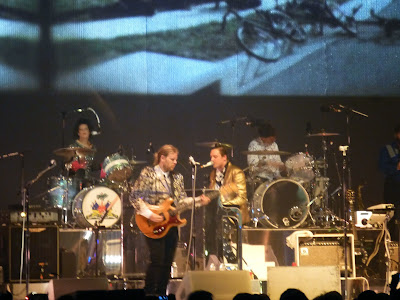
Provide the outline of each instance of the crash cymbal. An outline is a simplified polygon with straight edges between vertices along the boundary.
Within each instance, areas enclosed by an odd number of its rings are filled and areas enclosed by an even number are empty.
[[[53,151],[53,152],[55,155],[63,157],[65,160],[69,160],[73,158],[73,157],[77,155],[80,156],[84,156],[95,153],[96,151],[92,149],[87,148],[75,147],[71,147],[67,148],[60,148]]]
[[[198,146],[209,148],[213,148],[217,146],[228,148],[232,148],[232,145],[230,144],[220,142],[216,141],[212,141],[214,142],[199,142],[195,144]]]
[[[139,165],[146,164],[149,162],[145,161],[133,160],[131,160],[129,161],[131,165]]]
[[[334,136],[338,136],[341,134],[337,133],[333,133],[323,132],[318,132],[320,133],[308,134],[307,133],[306,137],[323,137]]]
[[[256,151],[243,151],[240,153],[247,155],[291,155],[291,153],[290,152],[282,151],[275,151],[263,150],[260,150]]]

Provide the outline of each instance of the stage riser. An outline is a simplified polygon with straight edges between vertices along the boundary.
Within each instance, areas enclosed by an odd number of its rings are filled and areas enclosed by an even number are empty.
[[[49,273],[59,274],[61,278],[73,278],[79,275],[84,276],[93,276],[95,268],[94,251],[94,235],[93,231],[81,229],[59,229],[59,244],[56,241],[55,234],[45,239],[46,244],[40,243],[36,245],[34,234],[31,243],[32,251],[38,251],[37,255],[32,255],[33,264],[37,266],[37,260],[45,260],[48,266],[45,270],[46,275],[44,279],[50,280]],[[121,231],[116,229],[101,231],[99,235],[100,240],[99,247],[99,269],[101,273],[110,276],[123,274],[126,278],[137,279],[144,278],[148,257],[147,247],[144,236],[128,227],[124,236],[124,272],[122,273],[120,262],[120,255],[121,251],[120,238]],[[275,262],[277,266],[291,266],[295,260],[295,251],[286,246],[286,238],[298,229],[243,229],[243,242],[249,245],[257,245],[265,247],[265,254],[260,260]],[[2,230],[1,241],[1,252],[4,259],[9,257],[10,248],[12,244],[12,256],[10,260],[3,260],[3,265],[5,281],[9,282],[10,266],[12,270],[12,280],[19,280],[19,261],[21,229],[13,226],[13,235],[9,236],[10,230]],[[367,251],[370,255],[380,230],[364,230],[358,230],[358,237],[363,240]],[[379,278],[384,278],[384,258],[383,245],[381,245],[379,253],[371,262],[371,272],[375,272]],[[183,275],[185,257],[187,252],[182,248],[177,251],[177,257],[179,276]],[[202,269],[204,262],[204,253],[198,253],[198,267]],[[31,280],[40,280],[40,274],[31,270]],[[398,261],[396,248],[391,247],[392,259]],[[196,239],[197,248],[203,248],[203,239]],[[187,226],[182,229],[183,242],[186,242]],[[327,232],[326,229],[311,230],[315,233]],[[59,245],[58,261],[53,259],[58,257],[55,251]],[[358,273],[357,276],[365,276],[365,273]],[[320,252],[324,253],[325,249],[321,248]],[[40,250],[43,245],[47,245],[44,249]],[[49,269],[54,265],[54,271]],[[57,271],[57,262],[60,267]]]

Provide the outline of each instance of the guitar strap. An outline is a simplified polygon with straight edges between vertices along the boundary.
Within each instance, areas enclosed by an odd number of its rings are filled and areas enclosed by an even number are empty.
[[[172,171],[170,171],[169,174],[171,186],[170,185],[171,191],[171,195],[174,200],[174,207],[175,205],[178,200],[175,194],[175,182],[174,178],[173,174],[174,175]]]

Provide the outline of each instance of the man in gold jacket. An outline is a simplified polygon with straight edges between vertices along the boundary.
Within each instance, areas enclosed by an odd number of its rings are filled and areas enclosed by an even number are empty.
[[[229,160],[226,148],[218,145],[210,151],[210,156],[214,168],[211,172],[210,177],[210,189],[219,189],[221,193],[221,201],[223,206],[237,206],[240,208],[242,216],[242,223],[245,224],[250,221],[247,202],[246,182],[244,172],[238,167],[232,164]]]

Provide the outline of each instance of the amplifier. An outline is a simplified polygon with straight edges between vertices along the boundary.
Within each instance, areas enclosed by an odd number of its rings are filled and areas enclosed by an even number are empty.
[[[30,227],[30,280],[35,281],[40,281],[49,280],[55,277],[59,274],[59,231],[57,226],[41,226],[39,227]],[[10,226],[9,231],[9,281],[18,281],[20,276],[20,267],[22,227],[18,226]],[[22,278],[25,279],[25,263],[24,261]]]
[[[316,234],[312,237],[300,236],[297,237],[298,241],[296,245],[295,254],[296,264],[299,266],[339,266],[341,272],[344,272],[345,268],[344,259],[344,239],[343,234]],[[347,262],[349,274],[350,277],[356,277],[355,259],[354,252],[354,238],[352,234],[348,234],[347,257]]]
[[[35,224],[59,224],[60,222],[61,214],[60,214],[58,209],[55,208],[50,210],[48,209],[37,209],[33,210],[31,209],[29,213],[29,222]],[[22,211],[11,211],[10,214],[10,220],[11,224],[22,224],[23,220],[23,218],[21,215]]]

